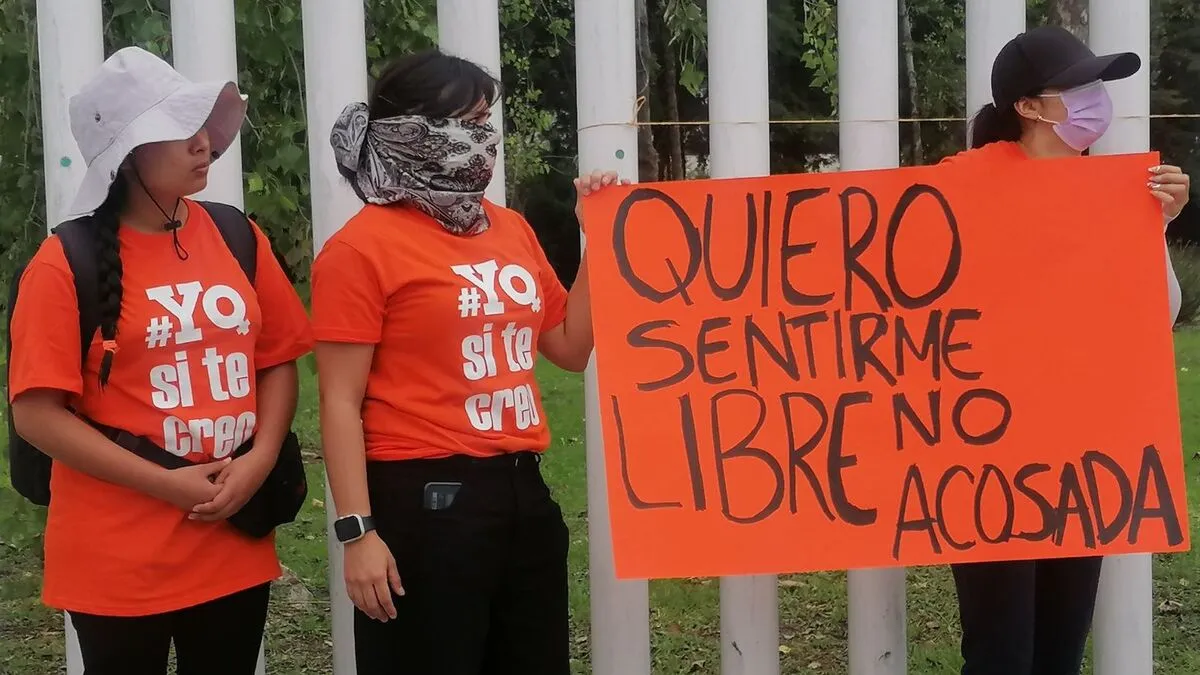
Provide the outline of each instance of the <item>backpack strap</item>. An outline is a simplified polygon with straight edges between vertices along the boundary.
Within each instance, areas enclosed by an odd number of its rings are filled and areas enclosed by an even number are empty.
[[[85,364],[92,341],[100,325],[100,301],[98,289],[98,280],[99,274],[97,262],[98,248],[91,216],[84,217],[67,221],[54,228],[53,233],[60,241],[67,261],[73,275],[79,313],[79,321],[81,356],[81,367]]]
[[[246,214],[236,207],[218,202],[198,201],[197,203],[207,211],[214,222],[222,237],[253,286],[256,277],[257,257],[257,237]]]
[[[91,215],[60,223],[52,232],[60,241],[73,276],[78,305],[81,355],[81,366],[85,364],[91,343],[100,324],[100,300],[98,292],[98,247]],[[257,262],[257,238],[247,216],[236,207],[214,202],[197,202],[209,213],[222,237],[251,283],[255,281]]]

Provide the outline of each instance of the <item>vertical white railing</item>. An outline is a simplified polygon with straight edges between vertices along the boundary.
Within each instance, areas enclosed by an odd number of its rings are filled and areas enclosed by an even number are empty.
[[[237,47],[234,0],[172,0],[170,6],[173,66],[184,76],[195,81],[238,80]],[[210,170],[207,188],[195,197],[202,199],[210,199],[242,208],[244,204],[241,140],[240,134]],[[250,100],[251,110],[256,103]]]
[[[337,170],[329,139],[334,122],[348,103],[365,100],[368,94],[364,5],[361,0],[302,0],[306,100],[314,253],[361,207],[361,203]],[[325,490],[333,652],[333,671],[335,675],[353,675],[356,671],[353,625],[353,607],[346,592],[343,570],[342,547],[334,535],[332,525],[337,510],[327,483]]]
[[[1150,675],[1153,670],[1153,568],[1151,555],[1110,556],[1104,561],[1095,615],[1094,643],[1095,675]],[[1099,154],[1143,152],[1149,148],[1150,76],[1150,0],[1090,0],[1090,45],[1097,54],[1134,51],[1142,57],[1142,68],[1134,77],[1108,84],[1114,104],[1115,119],[1109,131],[1092,150]]]
[[[991,73],[994,60],[1002,47],[1011,39],[1026,29],[1026,0],[966,0],[966,84],[967,118],[973,117],[984,104],[992,102],[991,85]]]
[[[36,5],[42,120],[42,137],[44,161],[47,224],[50,229],[66,218],[68,210],[87,168],[70,129],[68,102],[96,72],[104,59],[101,0],[38,0]]]
[[[575,0],[575,19],[579,164],[580,171],[616,170],[625,178],[636,179],[638,168],[638,140],[634,125],[636,81],[634,0]],[[647,675],[650,671],[650,639],[647,583],[640,581],[618,581],[615,577],[602,433],[594,357],[586,375],[585,400],[591,628],[590,649],[593,675]]]
[[[499,23],[499,2],[494,0],[438,0],[437,11],[439,47],[444,52],[470,61],[482,67],[498,80],[502,78]],[[487,199],[499,205],[506,204],[506,179],[504,145],[501,143],[492,181],[486,193]],[[502,133],[504,129],[503,97],[497,99],[492,109],[492,122]]]
[[[838,77],[840,120],[840,165],[843,171],[895,167],[899,159],[899,140],[898,115],[899,83],[898,0],[857,0],[838,4]],[[906,640],[905,569],[851,570],[848,575],[849,625],[849,663],[851,675],[902,675],[906,668]]]
[[[315,250],[360,207],[357,199],[336,170],[327,139],[334,120],[347,102],[365,99],[367,91],[363,3],[346,0],[303,0],[305,67]],[[637,173],[635,33],[634,0],[575,0],[580,169],[615,169],[628,178]],[[899,163],[897,0],[843,1],[839,10],[839,74],[842,170],[885,168]],[[713,176],[769,174],[769,138],[766,125],[766,16],[762,0],[709,0]],[[37,0],[47,219],[51,227],[63,219],[85,169],[70,130],[66,100],[93,74],[103,58],[101,10],[99,0]],[[651,672],[647,584],[615,580],[594,363],[588,372],[586,394],[593,672],[597,675],[639,675]],[[1096,675],[1150,675],[1152,666],[1152,563],[1148,554],[1106,559],[1096,613],[1095,645]],[[1132,79],[1111,85],[1118,120],[1094,151],[1104,153],[1143,151],[1149,146],[1149,0],[1091,0],[1091,43],[1096,52],[1135,51],[1143,56],[1143,70]],[[850,675],[901,675],[906,669],[904,569],[852,571],[849,575]],[[777,673],[778,612],[774,577],[728,578],[722,581],[722,673]],[[172,0],[171,14],[176,68],[193,79],[237,78],[232,0]],[[990,69],[995,53],[1025,25],[1024,0],[967,0],[968,115],[990,100]],[[498,4],[495,0],[439,0],[439,35],[443,49],[477,62],[500,78]],[[335,675],[351,675],[355,670],[352,608],[345,594],[340,546],[330,534],[329,549]],[[203,196],[242,205],[240,144],[235,144],[215,167]],[[82,674],[82,662],[70,620],[66,621],[68,675]],[[504,204],[505,174],[500,160],[488,198]],[[326,506],[330,523],[336,508],[326,487]],[[494,119],[502,125],[502,107],[498,102]]]
[[[769,90],[768,71],[768,17],[766,0],[707,0],[710,140],[710,173],[713,178],[764,176],[770,174]],[[722,577],[720,586],[721,675],[778,675],[780,668],[777,576]]]
[[[195,81],[238,80],[235,10],[233,0],[172,0],[170,6],[173,66],[184,76]],[[207,188],[194,197],[233,205],[242,208],[244,204],[241,140],[240,134],[209,171]],[[260,652],[256,675],[266,675],[264,648],[260,643]]]
[[[68,210],[86,170],[85,164],[70,129],[68,101],[95,73],[103,60],[102,12],[100,0],[39,0],[36,4],[42,121],[42,133],[47,227],[52,228],[67,218]],[[83,664],[76,633],[69,616],[64,614],[67,670],[68,675],[82,675]]]

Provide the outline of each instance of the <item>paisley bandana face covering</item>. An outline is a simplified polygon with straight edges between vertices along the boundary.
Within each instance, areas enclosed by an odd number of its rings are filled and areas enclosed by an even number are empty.
[[[1090,147],[1104,135],[1111,124],[1113,116],[1113,104],[1103,81],[1097,81],[1092,83],[1056,94],[1044,94],[1040,97],[1060,97],[1067,111],[1067,119],[1062,122],[1056,122],[1042,118],[1042,121],[1053,124],[1056,132],[1065,143],[1076,151],[1082,152]]]
[[[435,119],[418,116],[405,116],[370,120],[366,104],[355,103],[346,107],[333,127],[330,140],[340,172],[349,179],[356,192],[367,203],[382,205],[401,203],[413,206],[435,219],[449,232],[459,235],[475,235],[487,230],[488,223],[482,204],[485,189],[491,181],[501,138],[494,126],[453,119]]]

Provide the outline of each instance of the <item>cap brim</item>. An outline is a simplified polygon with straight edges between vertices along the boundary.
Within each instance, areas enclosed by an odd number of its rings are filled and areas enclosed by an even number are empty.
[[[1098,56],[1082,61],[1065,70],[1047,82],[1046,87],[1066,89],[1085,85],[1099,80],[1110,81],[1125,79],[1137,73],[1142,65],[1141,59],[1135,52],[1122,53]]]
[[[114,142],[90,163],[68,214],[68,219],[92,213],[103,203],[122,163],[133,150],[144,144],[190,139],[203,128],[209,130],[210,144],[214,152],[223,153],[234,141],[241,128],[247,109],[246,97],[240,94],[236,85],[231,82],[206,82],[185,85],[130,123],[121,133]]]

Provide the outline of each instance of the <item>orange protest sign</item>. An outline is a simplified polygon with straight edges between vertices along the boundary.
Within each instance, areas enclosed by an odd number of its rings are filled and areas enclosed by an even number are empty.
[[[621,578],[739,575],[1011,559],[1186,550],[1189,540],[1161,213],[1146,186],[1152,155],[1045,161],[999,160],[980,153],[948,165],[896,170],[638,185],[605,190],[585,202],[598,375],[616,570]]]

